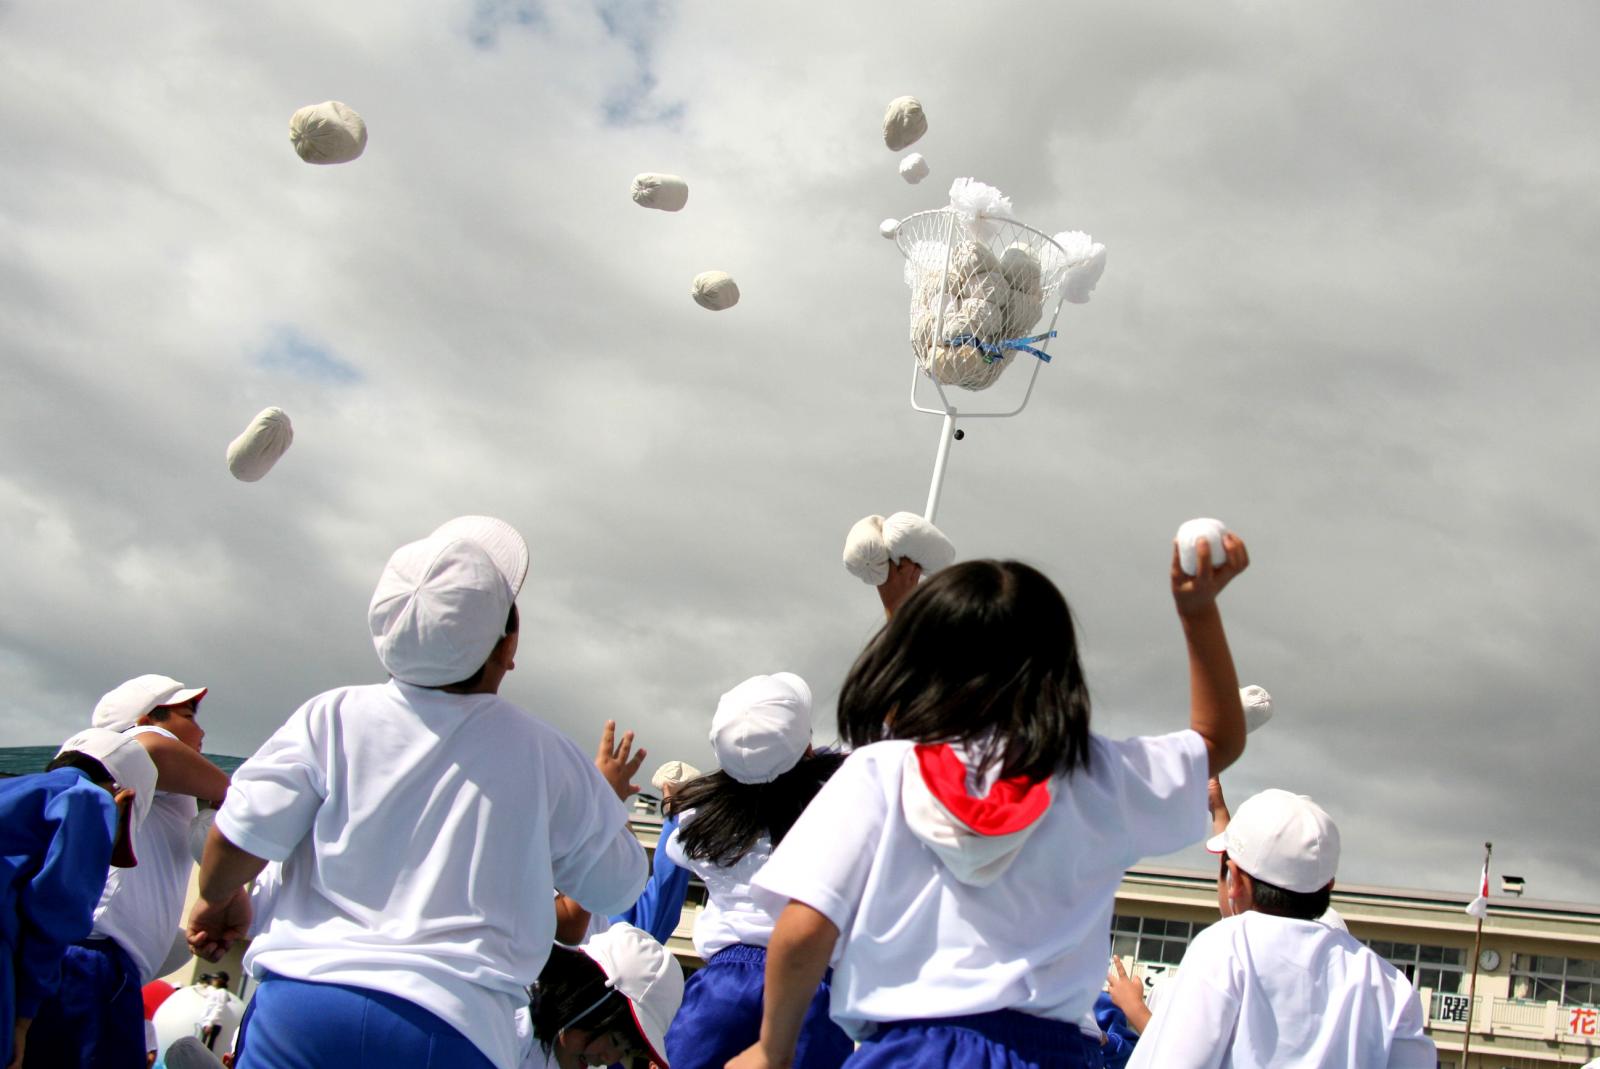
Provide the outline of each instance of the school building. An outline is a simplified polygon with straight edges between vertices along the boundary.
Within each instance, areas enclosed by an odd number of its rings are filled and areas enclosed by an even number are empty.
[[[1332,903],[1353,934],[1402,970],[1418,988],[1442,1069],[1545,1069],[1558,1065],[1583,1066],[1600,1056],[1600,906],[1540,901],[1507,894],[1492,896],[1483,930],[1476,992],[1467,1006],[1476,921],[1464,912],[1471,896],[1387,887],[1336,885]],[[1151,988],[1177,967],[1193,934],[1218,918],[1216,873],[1146,866],[1127,873],[1118,892],[1113,922],[1112,949]],[[694,922],[705,901],[705,887],[695,880],[670,946],[687,970],[699,966],[691,941]],[[660,833],[660,819],[649,802],[638,800],[630,823],[644,846],[653,848]],[[1468,1065],[1461,1063],[1470,1020]]]

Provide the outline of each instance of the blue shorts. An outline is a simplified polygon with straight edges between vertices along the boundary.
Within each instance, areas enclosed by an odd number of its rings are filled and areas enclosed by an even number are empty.
[[[24,1061],[24,1069],[144,1069],[146,1062],[143,1004],[139,968],[116,941],[100,937],[66,947],[62,960],[61,984],[57,994],[43,1002],[33,1020],[27,1037]]]
[[[241,1069],[322,1069],[329,1066],[351,1069],[496,1069],[479,1048],[456,1029],[424,1008],[396,995],[339,984],[294,980],[267,974],[259,984],[241,1025],[236,1065]]]
[[[756,1042],[761,1026],[766,948],[737,943],[714,954],[703,968],[691,975],[686,983],[683,1004],[667,1031],[664,1052],[673,1069],[722,1069],[726,1062]],[[837,1069],[853,1051],[853,1043],[829,1016],[831,972],[820,984],[808,1008],[797,1046],[793,1069]]]
[[[1066,1069],[1099,1069],[1104,1065],[1099,1038],[1087,1036],[1077,1025],[1009,1010],[974,1015],[881,1023],[848,1062],[849,1069],[883,1066],[901,1069]]]

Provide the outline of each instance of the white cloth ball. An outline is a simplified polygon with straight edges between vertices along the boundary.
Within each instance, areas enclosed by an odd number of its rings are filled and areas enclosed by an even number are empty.
[[[916,513],[897,512],[883,520],[882,529],[884,543],[891,560],[910,559],[921,566],[925,575],[939,571],[954,562],[956,554],[953,544],[937,527]]]
[[[920,102],[913,96],[902,96],[891,101],[887,108],[883,122],[883,135],[885,144],[890,150],[898,152],[908,147],[919,139],[927,131],[927,120]]]
[[[921,367],[938,383],[973,390],[981,390],[993,384],[1009,364],[1014,354],[1009,351],[992,359],[976,346],[969,343],[956,346],[943,343],[949,339],[977,333],[975,321],[960,306],[945,313],[942,331],[936,336],[934,314],[926,312],[919,316],[912,340],[913,348]]]
[[[949,258],[948,277],[960,283],[973,276],[982,272],[999,271],[1000,260],[985,242],[969,241],[962,242],[953,249]]]
[[[1001,304],[979,298],[964,299],[959,306],[959,317],[970,326],[970,332],[978,336],[980,340],[987,342],[999,341],[1004,330],[1006,310]]]
[[[845,569],[868,585],[880,586],[888,577],[889,554],[883,538],[883,516],[870,515],[856,522],[847,534],[842,557]]]
[[[270,407],[260,412],[246,429],[228,445],[226,454],[229,471],[239,481],[254,482],[265,476],[293,443],[293,429],[289,417],[280,408]]]
[[[897,235],[899,229],[900,223],[899,219],[887,218],[880,223],[879,230],[880,235],[887,239],[894,239]]]
[[[962,281],[959,294],[966,299],[976,299],[1003,304],[1010,298],[1010,288],[1003,275],[998,271],[980,271]]]
[[[999,270],[1013,290],[1029,293],[1042,293],[1042,283],[1041,266],[1038,258],[1028,249],[1019,245],[1013,245],[1005,250],[999,260]]]
[[[1247,733],[1255,731],[1271,719],[1274,711],[1271,695],[1261,686],[1252,684],[1241,688],[1240,693]]]
[[[917,185],[930,174],[930,168],[925,158],[919,153],[910,153],[902,159],[899,165],[899,174],[908,184]]]
[[[1179,528],[1175,537],[1178,546],[1180,567],[1185,575],[1195,576],[1198,569],[1198,541],[1203,538],[1207,541],[1212,567],[1219,567],[1227,561],[1226,552],[1223,543],[1227,528],[1220,520],[1209,518],[1196,518],[1184,522]]]
[[[740,293],[737,285],[729,274],[721,271],[707,271],[699,274],[694,278],[691,291],[694,301],[702,307],[710,310],[719,311],[733,307],[740,300]]]
[[[1041,294],[1024,291],[1010,290],[1005,302],[1005,315],[1004,332],[1009,339],[1031,336],[1031,329],[1042,318],[1044,311],[1044,300]]]
[[[336,164],[350,162],[362,154],[367,142],[367,127],[361,116],[342,102],[328,101],[319,104],[302,107],[292,115],[289,125],[291,142],[301,159],[311,164]]]
[[[651,173],[641,173],[633,179],[631,194],[633,201],[640,206],[670,212],[680,211],[685,205],[688,197],[688,186],[684,179],[674,175]]]

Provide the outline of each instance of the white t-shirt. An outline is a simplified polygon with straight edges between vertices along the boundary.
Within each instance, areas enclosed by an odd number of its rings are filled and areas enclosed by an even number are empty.
[[[802,902],[825,914],[842,932],[832,984],[832,1017],[855,1039],[869,1035],[875,1022],[984,1013],[1007,1008],[1079,1025],[1087,1034],[1100,1035],[1091,1010],[1106,976],[1114,894],[1125,869],[1141,857],[1171,852],[1203,839],[1207,828],[1205,797],[1208,763],[1204,740],[1192,730],[1164,736],[1114,741],[1091,735],[1090,768],[1056,780],[1053,801],[1013,862],[994,882],[981,886],[960,882],[907,825],[901,806],[901,778],[911,741],[875,743],[853,753],[818,794],[754,880],[759,889]]]
[[[251,973],[344,984],[391,993],[429,1009],[469,1038],[501,1069],[515,1069],[519,1058],[512,1019],[548,956],[556,932],[552,893],[556,886],[593,912],[618,912],[635,901],[648,875],[644,852],[627,828],[625,810],[588,757],[555,730],[495,695],[455,695],[393,682],[329,691],[304,704],[238,771],[215,826],[232,843],[259,857],[284,862],[270,918],[244,960]]]
[[[112,938],[130,955],[139,968],[141,985],[154,979],[173,946],[174,937],[182,921],[182,910],[194,861],[189,846],[189,827],[198,811],[195,797],[157,791],[147,815],[134,832],[134,849],[138,864],[130,868],[112,867],[95,913],[91,936]],[[128,736],[153,732],[176,740],[176,736],[161,727],[145,725],[127,730]]]
[[[766,947],[782,904],[767,894],[753,893],[752,880],[772,856],[772,847],[768,837],[763,833],[751,850],[732,865],[724,867],[686,856],[679,840],[679,831],[693,821],[693,810],[682,815],[679,827],[665,843],[666,856],[676,864],[691,871],[703,881],[708,890],[708,902],[694,923],[693,940],[696,951],[703,960],[729,946],[740,943]]]
[[[1271,1066],[1275,1069],[1432,1069],[1437,1063],[1436,1045],[1422,1032],[1425,1022],[1419,997],[1402,973],[1347,933],[1315,921],[1302,921],[1250,911],[1212,924],[1193,939],[1177,972],[1166,984],[1161,1004],[1138,1043],[1129,1066],[1168,1069],[1246,1069]]]

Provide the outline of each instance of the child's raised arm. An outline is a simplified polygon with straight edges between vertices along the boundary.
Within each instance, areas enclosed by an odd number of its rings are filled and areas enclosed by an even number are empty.
[[[1174,603],[1183,627],[1189,657],[1191,705],[1190,725],[1205,741],[1209,755],[1209,775],[1215,777],[1237,760],[1244,750],[1246,733],[1237,677],[1216,600],[1217,595],[1237,575],[1248,567],[1249,557],[1243,541],[1230,531],[1224,537],[1225,563],[1212,567],[1208,543],[1202,538],[1197,545],[1197,573],[1190,577],[1181,568],[1177,544],[1172,551],[1171,578]]]

